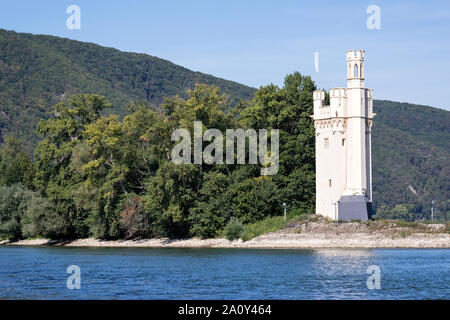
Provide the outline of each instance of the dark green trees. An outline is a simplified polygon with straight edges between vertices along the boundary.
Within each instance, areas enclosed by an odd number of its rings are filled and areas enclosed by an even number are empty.
[[[288,202],[291,210],[309,211],[313,209],[314,189],[314,138],[312,122],[309,116],[312,110],[312,91],[315,87],[311,79],[296,73],[286,77],[283,89],[270,85],[259,89],[252,101],[244,102],[233,108],[227,97],[215,86],[199,85],[189,91],[187,99],[176,97],[166,99],[158,112],[138,103],[132,106],[133,112],[122,119],[115,115],[103,116],[102,111],[110,106],[104,97],[96,95],[74,95],[67,102],[55,105],[50,119],[40,121],[38,131],[42,138],[35,151],[35,159],[33,164],[20,149],[20,144],[13,139],[7,140],[0,153],[0,166],[3,184],[21,183],[33,191],[29,191],[18,185],[4,188],[10,199],[4,199],[0,211],[0,222],[3,236],[14,238],[38,236],[74,238],[92,236],[103,238],[168,237],[215,237],[221,235],[224,227],[234,218],[246,224],[280,213],[281,202]],[[276,176],[260,176],[260,164],[176,164],[171,161],[171,150],[177,142],[170,140],[174,129],[185,128],[193,135],[193,121],[201,121],[204,127],[219,129],[224,135],[227,129],[280,129],[280,170]]]

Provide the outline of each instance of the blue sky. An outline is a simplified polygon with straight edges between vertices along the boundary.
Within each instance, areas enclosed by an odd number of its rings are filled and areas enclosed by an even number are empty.
[[[125,51],[140,52],[166,59],[188,68],[256,87],[272,83],[281,85],[286,74],[295,71],[311,75],[321,89],[345,85],[345,50],[350,49],[364,49],[366,53],[366,86],[374,89],[375,98],[429,105],[450,110],[449,96],[450,86],[450,1],[335,1],[245,0],[140,1],[136,0],[120,1],[104,1],[64,0],[44,1],[2,0],[0,6],[0,28],[22,32],[53,35],[91,42]],[[66,28],[67,7],[74,4],[81,8],[81,30],[70,30]],[[369,15],[365,12],[369,5],[377,5],[381,10],[381,30],[370,30],[365,26]],[[319,74],[314,70],[314,52],[320,52]]]

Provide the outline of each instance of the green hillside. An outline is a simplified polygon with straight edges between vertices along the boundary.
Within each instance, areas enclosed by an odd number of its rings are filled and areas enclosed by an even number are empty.
[[[128,114],[128,107],[131,101],[141,101],[156,106],[160,105],[164,97],[170,97],[178,94],[183,98],[187,98],[186,90],[194,88],[197,83],[212,84],[217,86],[228,95],[233,105],[240,100],[251,100],[256,90],[240,84],[189,70],[165,60],[149,55],[125,52],[92,44],[50,36],[19,33],[0,29],[0,144],[7,135],[17,136],[24,143],[26,152],[31,155],[38,141],[36,126],[39,119],[49,117],[53,105],[77,93],[93,93],[103,95],[115,106],[107,112],[122,115]],[[414,206],[408,210],[420,215],[428,215],[431,199],[436,201],[436,213],[446,217],[449,213],[450,183],[450,112],[435,108],[397,102],[374,100],[375,117],[373,131],[373,173],[374,207],[378,210],[384,205],[391,209],[398,205],[408,204]]]
[[[110,111],[123,116],[131,100],[142,101],[157,105],[161,103],[163,98],[178,94],[186,98],[186,90],[194,87],[196,83],[213,84],[219,87],[235,101],[252,98],[255,89],[236,83],[198,72],[194,72],[165,60],[145,54],[129,53],[93,44],[50,36],[19,33],[0,29],[0,143],[5,135],[20,136],[25,142],[29,154],[38,141],[34,130],[39,118],[47,117],[51,106],[65,98],[77,93],[96,93],[107,97],[116,108]]]
[[[411,210],[423,217],[429,217],[431,201],[435,199],[436,207],[435,214],[446,220],[450,220],[450,153],[448,149],[442,149],[434,144],[446,143],[438,141],[429,142],[417,132],[415,136],[399,129],[389,127],[381,118],[374,122],[372,138],[373,142],[373,181],[374,205],[377,210],[384,204],[391,208],[401,204],[411,204],[415,206]],[[377,104],[373,104],[377,115],[384,112],[388,113],[388,110],[379,111],[383,106],[377,108]],[[442,110],[437,111],[443,117],[448,116],[449,112]],[[438,136],[437,131],[426,134],[427,138],[433,135]],[[388,102],[391,106],[395,105],[399,107],[400,103]],[[411,119],[417,117],[417,115],[411,115]],[[431,108],[423,106],[425,110]],[[404,117],[409,120],[409,116]]]
[[[420,105],[380,100],[376,100],[374,106],[376,114],[376,122],[382,123],[388,126],[402,131],[420,140],[441,148],[442,150],[450,151],[450,112],[441,109]]]

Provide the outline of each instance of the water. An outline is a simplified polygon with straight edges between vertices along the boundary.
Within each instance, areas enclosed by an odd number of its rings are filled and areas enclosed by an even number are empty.
[[[446,249],[383,249],[359,250],[354,249],[296,250],[220,249],[80,248],[42,247],[0,247],[0,299],[450,299],[450,250]],[[71,275],[66,272],[68,265],[78,265],[81,270],[81,290],[69,290],[66,286],[67,278]],[[381,289],[368,290],[366,282],[368,277],[367,268],[371,265],[378,265],[381,271]]]

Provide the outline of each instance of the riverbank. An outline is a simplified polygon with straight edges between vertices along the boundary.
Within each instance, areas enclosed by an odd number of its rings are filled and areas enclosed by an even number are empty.
[[[210,239],[191,238],[187,239],[166,239],[112,240],[104,240],[91,238],[71,240],[52,240],[44,239],[22,240],[14,242],[2,241],[0,244],[5,245],[33,246],[39,245],[75,247],[137,247],[160,248],[164,247],[173,248],[271,248],[280,249],[349,248],[450,248],[450,236],[444,224],[406,224],[387,222],[376,222],[362,223],[356,222],[342,223],[337,226],[333,223],[323,220],[318,220],[305,222],[301,224],[293,223],[284,228],[274,232],[259,236],[248,241],[237,240],[231,241],[222,238]]]

